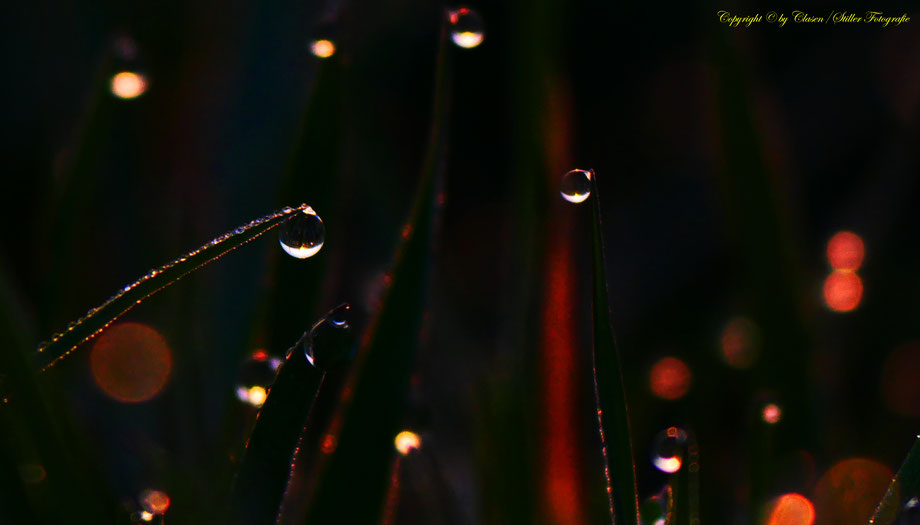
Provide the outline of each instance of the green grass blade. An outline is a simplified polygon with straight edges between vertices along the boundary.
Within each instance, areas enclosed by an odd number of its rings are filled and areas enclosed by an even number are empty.
[[[920,434],[903,462],[869,521],[870,525],[888,525],[893,523],[898,515],[903,501],[906,497],[912,497],[920,494]]]
[[[446,36],[442,31],[437,70],[430,142],[412,214],[394,265],[391,284],[364,341],[349,387],[350,396],[343,401],[337,434],[337,447],[321,471],[307,516],[307,523],[374,523],[378,518],[387,493],[390,469],[395,452],[392,440],[402,424],[410,377],[418,348],[430,262],[431,235],[434,224],[438,174],[446,145],[446,126],[449,92],[450,53],[446,46]]]
[[[634,459],[631,440],[629,419],[624,387],[621,363],[610,321],[610,315],[605,272],[605,260],[599,196],[597,180],[592,171],[592,201],[593,288],[594,380],[599,423],[604,457],[611,516],[612,520],[619,525],[637,525],[639,518],[637,488]]]
[[[337,317],[349,309],[348,305],[341,305],[319,321],[290,348],[256,420],[243,454],[227,505],[228,513],[226,523],[248,525],[275,524],[288,483],[295,453],[310,411],[325,376],[325,369],[345,362],[350,354],[353,344],[347,319]],[[309,359],[304,350],[309,347],[312,351]],[[316,367],[310,360],[317,362]]]
[[[131,285],[125,287],[98,307],[91,310],[85,316],[70,324],[66,330],[55,335],[50,342],[43,343],[38,347],[39,364],[43,371],[49,368],[71,353],[82,343],[92,338],[119,317],[142,301],[190,273],[219,258],[228,252],[256,238],[284,222],[293,212],[307,207],[303,205],[295,209],[287,208],[262,217],[221,236],[177,259],[157,269],[151,271]]]

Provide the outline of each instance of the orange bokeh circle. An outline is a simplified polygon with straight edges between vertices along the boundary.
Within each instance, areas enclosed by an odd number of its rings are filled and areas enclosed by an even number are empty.
[[[838,462],[821,477],[815,489],[814,500],[817,516],[817,525],[863,525],[867,523],[876,505],[885,492],[892,477],[892,471],[886,466],[873,460],[861,458],[853,458]]]
[[[672,357],[666,357],[661,359],[653,365],[650,374],[650,388],[655,395],[663,399],[670,400],[675,400],[684,396],[689,390],[692,378],[692,374],[688,366],[682,360]]]
[[[846,231],[841,231],[834,235],[828,243],[827,250],[827,256],[830,267],[836,270],[857,270],[861,265],[864,257],[865,249],[863,241],[861,237],[854,233]]]
[[[859,276],[855,273],[850,271],[836,270],[828,276],[824,284],[824,297],[826,305],[832,310],[838,312],[848,312],[853,310],[860,304],[863,293],[863,285]]]
[[[90,356],[90,366],[93,377],[97,385],[106,395],[120,402],[135,403],[149,400],[157,395],[167,383],[170,376],[172,365],[172,353],[163,336],[151,327],[137,323],[121,323],[111,327],[102,333],[93,346]]]

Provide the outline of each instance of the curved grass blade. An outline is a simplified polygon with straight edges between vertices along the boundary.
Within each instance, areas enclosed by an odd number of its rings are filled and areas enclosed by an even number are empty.
[[[304,209],[307,205],[302,205],[297,208],[286,208],[252,221],[245,225],[214,239],[206,244],[159,268],[151,271],[132,284],[125,287],[98,307],[91,309],[85,316],[70,324],[66,330],[55,335],[50,342],[42,343],[38,348],[39,367],[45,371],[75,350],[79,345],[95,336],[120,316],[150,296],[203,266],[219,258],[228,252],[256,238],[284,222],[291,213]]]
[[[593,303],[593,329],[594,339],[593,356],[594,364],[593,368],[595,392],[598,411],[598,420],[603,451],[611,518],[616,525],[639,525],[639,509],[634,459],[631,440],[629,419],[624,387],[621,363],[610,321],[610,315],[605,272],[605,258],[602,233],[599,195],[596,177],[592,169],[591,174],[592,187]]]
[[[378,520],[387,492],[389,474],[395,452],[392,441],[402,422],[410,377],[418,347],[430,261],[431,234],[434,226],[438,176],[446,147],[446,129],[449,94],[450,53],[446,45],[446,32],[442,29],[438,60],[430,141],[411,217],[395,260],[391,282],[381,307],[365,337],[348,389],[350,396],[345,399],[333,427],[337,440],[336,449],[321,471],[307,516],[307,523],[372,523]]]
[[[888,525],[893,523],[897,517],[904,499],[920,495],[920,434],[903,462],[869,521],[869,525]]]
[[[345,315],[350,307],[346,304],[331,311],[319,321],[290,348],[262,407],[248,441],[228,501],[226,523],[245,525],[275,524],[289,479],[294,456],[309,413],[325,376],[325,370],[349,361],[354,346],[349,325]]]

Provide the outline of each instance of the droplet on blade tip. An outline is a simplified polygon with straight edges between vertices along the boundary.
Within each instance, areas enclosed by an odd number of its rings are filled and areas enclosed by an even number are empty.
[[[311,257],[320,251],[324,243],[325,231],[324,225],[322,220],[311,207],[306,206],[293,215],[280,226],[279,241],[284,251],[293,257],[300,259],[305,259]]]
[[[565,200],[572,203],[581,203],[588,199],[591,193],[592,173],[587,170],[576,169],[568,172],[562,177],[560,193]]]

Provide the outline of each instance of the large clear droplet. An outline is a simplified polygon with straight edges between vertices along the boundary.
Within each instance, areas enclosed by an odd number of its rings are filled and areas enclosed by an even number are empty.
[[[281,364],[281,359],[270,357],[265,350],[257,350],[244,361],[240,368],[236,390],[237,397],[243,402],[257,408],[261,407],[267,398],[268,392],[275,378],[277,371]]]
[[[324,243],[325,231],[324,225],[322,220],[311,207],[308,206],[296,212],[285,222],[280,227],[279,240],[284,251],[295,258],[304,259],[312,256],[319,252]]]
[[[463,6],[449,11],[448,15],[451,28],[451,39],[457,46],[468,49],[476,47],[481,44],[484,38],[484,26],[481,16],[476,12],[467,7]]]
[[[560,193],[565,200],[574,203],[582,203],[590,197],[592,173],[587,170],[576,169],[568,172],[562,177]]]
[[[656,468],[666,473],[673,473],[679,471],[683,463],[688,439],[686,432],[676,427],[670,427],[657,435],[653,444],[651,455],[652,462]]]
[[[318,368],[325,370],[349,361],[354,357],[355,349],[355,337],[350,325],[351,307],[347,304],[342,304],[328,312],[325,316],[314,324],[304,342],[304,353],[308,361]]]

